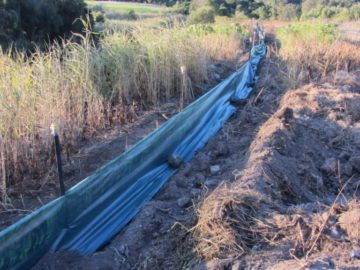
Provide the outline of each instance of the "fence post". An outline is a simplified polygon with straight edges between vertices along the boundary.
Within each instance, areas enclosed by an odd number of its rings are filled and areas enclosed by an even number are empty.
[[[181,65],[180,69],[181,73],[182,80],[181,85],[180,102],[180,111],[182,111],[184,106],[185,98],[185,91],[187,91],[187,87],[186,74],[187,70],[185,65]]]
[[[54,142],[56,155],[56,159],[58,172],[58,177],[60,190],[60,194],[61,196],[65,194],[65,187],[63,179],[63,175],[61,157],[61,148],[60,144],[59,135],[60,127],[58,123],[52,123],[50,127],[52,136],[54,137]]]

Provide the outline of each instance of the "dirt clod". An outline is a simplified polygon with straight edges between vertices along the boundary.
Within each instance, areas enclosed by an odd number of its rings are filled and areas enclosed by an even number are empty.
[[[360,172],[360,156],[355,156],[351,157],[349,161],[352,166],[353,169],[359,172]]]
[[[353,175],[353,169],[352,165],[348,162],[349,163],[341,164],[340,174],[344,174],[342,175],[349,177]]]
[[[191,202],[190,198],[186,196],[183,197],[177,200],[177,205],[181,208],[182,208],[190,206]]]
[[[321,170],[325,173],[330,175],[336,173],[337,167],[338,166],[336,158],[328,158],[330,159],[326,159],[324,163],[321,167]]]
[[[176,169],[180,167],[183,162],[183,161],[180,156],[175,155],[171,155],[168,160],[169,165],[173,168],[177,168]]]
[[[360,259],[360,250],[353,250],[350,255],[351,259]]]
[[[216,155],[218,156],[225,157],[229,154],[229,150],[228,145],[224,142],[219,142],[217,146],[217,148],[215,152]]]
[[[220,173],[221,169],[219,165],[215,165],[210,167],[210,172],[212,175],[216,175],[216,174]]]
[[[285,109],[282,115],[282,119],[285,124],[286,124],[290,123],[294,116],[292,115],[294,114],[293,109],[289,108],[285,108]]]
[[[210,187],[215,187],[219,185],[220,181],[216,179],[207,179],[204,183],[205,186]]]

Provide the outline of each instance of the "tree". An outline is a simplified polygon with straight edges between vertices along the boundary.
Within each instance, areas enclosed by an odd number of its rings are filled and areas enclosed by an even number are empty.
[[[60,37],[69,37],[73,32],[77,33],[81,33],[83,29],[81,21],[77,19],[85,16],[89,12],[83,0],[14,0],[8,1],[4,0],[0,0],[0,28],[1,46],[6,49],[12,42],[17,48],[25,48],[33,42],[40,44],[51,41]]]
[[[262,6],[258,8],[254,11],[251,13],[257,16],[257,18],[265,20],[263,19],[269,19],[271,16],[271,8],[268,6],[264,6],[266,5]]]
[[[301,14],[301,9],[300,5],[294,4],[285,4],[287,5],[282,5],[277,8],[277,16],[279,19],[286,20],[298,20]]]
[[[215,14],[214,10],[210,7],[204,7],[200,8],[191,12],[187,20],[187,22],[189,25],[196,24],[206,24],[215,22]]]

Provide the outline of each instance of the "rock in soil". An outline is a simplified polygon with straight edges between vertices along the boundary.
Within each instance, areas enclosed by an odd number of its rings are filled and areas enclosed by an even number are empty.
[[[205,186],[214,188],[215,187],[219,185],[220,181],[216,179],[208,179],[204,182]]]
[[[355,156],[351,157],[349,161],[352,166],[353,169],[359,172],[360,172],[360,156]]]
[[[342,238],[342,235],[340,231],[335,227],[333,227],[330,231],[329,235],[333,238],[333,239],[338,240]]]
[[[337,160],[334,158],[328,158],[330,159],[326,159],[324,163],[321,167],[321,170],[325,173],[329,175],[335,173],[337,169]]]
[[[213,175],[215,175],[219,173],[220,171],[221,170],[219,165],[213,165],[215,166],[211,166],[210,169],[210,173]]]
[[[184,208],[189,206],[191,205],[191,201],[189,197],[185,196],[177,200],[177,204],[180,208]]]
[[[189,185],[185,178],[180,176],[179,177],[175,177],[175,181],[176,185],[177,186],[181,188],[185,188],[189,186]]]
[[[294,117],[294,114],[293,109],[289,108],[285,108],[284,113],[282,115],[282,119],[283,123],[287,124],[291,122],[291,121]]]
[[[222,142],[220,142],[217,144],[217,148],[215,152],[216,155],[219,156],[225,157],[226,156],[229,154],[229,148],[227,144],[228,143]]]
[[[176,169],[180,167],[180,166],[183,162],[182,158],[176,155],[171,155],[168,160],[168,162],[171,167]]]
[[[360,259],[360,250],[353,250],[350,255],[351,255],[351,259]]]
[[[352,176],[353,172],[353,168],[351,164],[349,163],[344,163],[346,164],[341,164],[341,170],[340,174],[343,175],[348,176],[348,177]]]
[[[192,178],[193,187],[198,188],[202,188],[205,180],[205,176],[204,176],[201,174],[196,174],[194,178]]]
[[[182,171],[182,172],[185,176],[189,176],[192,170],[192,165],[190,163],[186,163]]]
[[[345,160],[349,160],[350,156],[351,157],[349,153],[347,151],[343,151],[342,153],[341,151],[340,157],[339,155],[340,159]]]
[[[195,197],[201,194],[202,190],[198,188],[193,188],[190,193],[191,193],[192,196]]]

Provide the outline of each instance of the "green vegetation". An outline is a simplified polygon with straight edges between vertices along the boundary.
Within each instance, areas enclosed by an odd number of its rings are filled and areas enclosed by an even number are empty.
[[[281,44],[282,49],[289,52],[292,48],[296,47],[295,45],[299,42],[307,43],[311,42],[324,43],[332,43],[336,38],[336,30],[334,25],[330,24],[326,24],[311,22],[312,23],[305,22],[303,23],[297,23],[288,25],[277,30],[276,36],[279,40]]]
[[[313,18],[326,18],[338,20],[355,20],[360,18],[360,4],[358,0],[206,0],[205,4],[211,7],[218,15],[225,16],[236,16],[239,18],[276,19],[287,20],[293,20]],[[201,5],[196,3],[205,1],[199,0],[194,0],[191,7],[199,8]]]
[[[170,11],[167,7],[161,6],[138,3],[124,2],[87,1],[87,3],[94,16],[95,20],[102,25],[97,24],[96,31],[102,31],[104,28],[113,30],[115,29],[120,30],[127,26],[125,25],[133,24],[134,21],[137,21],[137,24],[145,25],[147,22],[149,25],[153,25],[152,18],[158,25],[159,19],[169,13]]]
[[[356,70],[360,63],[360,51],[357,46],[348,42],[342,40],[333,24],[324,24],[314,21],[310,23],[295,23],[278,29],[276,35],[281,45],[280,54],[281,58],[286,61],[290,81],[294,83],[293,88],[297,87],[304,82],[308,82],[314,80],[318,80],[327,76],[333,72],[340,70]]]
[[[314,18],[331,18],[339,20],[356,20],[360,18],[360,5],[359,1],[355,0],[333,0],[329,1],[311,0],[307,0],[302,2],[302,11],[303,9],[302,17],[303,19]]]
[[[136,12],[137,13],[160,13],[167,9],[166,8],[161,6],[151,5],[140,4],[138,3],[120,2],[116,3],[116,2],[105,2],[90,1],[86,1],[86,2],[90,8],[98,8],[99,6],[104,9],[110,11],[115,11],[125,13],[132,11]]]
[[[215,21],[215,14],[214,10],[209,7],[203,7],[191,12],[187,20],[187,22],[189,25],[194,24],[203,24],[214,23]]]
[[[214,34],[216,34],[224,36],[224,37],[232,35],[237,35],[239,39],[246,37],[248,37],[248,32],[241,25],[237,24],[222,24],[219,23],[215,24],[198,24],[190,25],[190,26],[186,28],[186,30],[194,35],[199,36],[199,37]]]
[[[175,0],[125,0],[127,1],[121,0],[112,0],[111,3],[112,1],[115,5],[118,4],[114,2],[118,2],[120,4],[124,4],[126,5],[130,3],[137,4],[157,4],[165,6],[172,6],[174,5],[179,1]],[[103,3],[107,1],[108,0],[89,0],[89,2],[101,2]],[[181,1],[179,2],[183,2],[185,1]]]
[[[18,48],[29,48],[34,41],[39,45],[51,41],[60,37],[70,37],[71,33],[81,33],[83,29],[83,25],[81,21],[75,19],[84,18],[88,11],[83,0],[40,1],[36,0],[11,0],[13,1],[0,0],[0,45],[5,49],[12,45]]]

